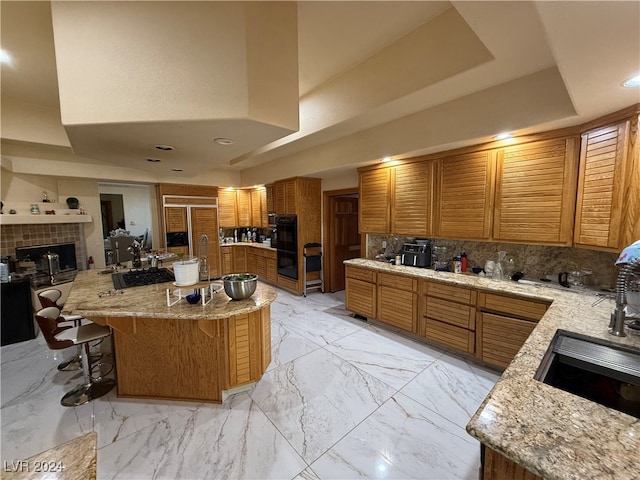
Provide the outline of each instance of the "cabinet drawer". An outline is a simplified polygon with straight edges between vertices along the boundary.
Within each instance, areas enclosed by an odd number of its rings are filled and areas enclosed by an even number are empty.
[[[531,321],[516,319],[482,312],[478,316],[478,356],[484,361],[500,367],[506,368],[522,346],[537,324]]]
[[[421,318],[419,321],[419,335],[436,342],[461,351],[469,353],[474,353],[475,341],[475,336],[474,332],[466,329],[428,318]]]
[[[490,293],[480,293],[478,304],[483,310],[504,313],[510,316],[518,317],[537,321],[541,319],[547,309],[549,304],[541,301],[515,297],[499,295]]]
[[[477,295],[476,291],[471,289],[455,286],[433,282],[423,281],[421,283],[420,290],[421,294],[425,294],[431,296],[467,304],[475,304]]]
[[[378,295],[378,320],[385,323],[409,332],[416,332],[416,325],[417,295],[411,292],[399,291],[393,287],[379,286]]]
[[[473,307],[452,302],[438,298],[427,296],[426,295],[422,314],[423,316],[453,325],[471,330],[475,330],[475,323],[476,309]]]
[[[372,270],[361,268],[351,266],[347,265],[345,274],[347,278],[352,278],[357,279],[368,282],[375,283],[376,281],[376,272]]]
[[[384,273],[378,273],[378,284],[381,286],[391,287],[399,290],[403,290],[408,292],[412,292],[417,290],[417,280],[413,279],[414,278],[399,275]]]
[[[346,278],[345,305],[347,310],[363,315],[369,318],[375,318],[376,296],[376,285],[372,283],[352,278]]]

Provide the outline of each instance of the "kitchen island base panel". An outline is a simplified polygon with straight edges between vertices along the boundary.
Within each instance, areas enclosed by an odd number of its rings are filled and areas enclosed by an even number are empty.
[[[108,317],[94,320],[111,326],[114,330],[114,343],[119,397],[157,398],[221,403],[224,399],[223,391],[234,389],[239,386],[256,382],[264,373],[271,360],[270,323],[270,306],[266,305],[260,309],[246,314],[233,315],[227,318],[211,320],[203,319],[198,320],[136,317]]]

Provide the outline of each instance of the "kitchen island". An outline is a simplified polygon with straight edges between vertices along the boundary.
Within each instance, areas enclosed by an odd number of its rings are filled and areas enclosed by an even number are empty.
[[[171,307],[167,305],[167,288],[172,302],[177,300],[172,282],[130,288],[115,292],[110,275],[93,270],[78,273],[65,305],[65,312],[81,315],[94,322],[112,327],[119,396],[218,402],[222,402],[227,391],[256,382],[264,373],[271,360],[270,305],[276,298],[276,289],[259,282],[255,292],[250,298],[238,301],[231,300],[222,290],[213,294],[211,302],[206,305],[188,303],[183,299]]]
[[[398,280],[405,277],[415,280],[418,285],[435,284],[449,288],[463,288],[474,291],[478,295],[507,295],[526,300],[547,302],[549,306],[487,397],[467,425],[467,432],[488,448],[485,460],[496,451],[506,461],[493,472],[485,461],[484,479],[499,478],[534,478],[529,472],[514,472],[509,460],[545,479],[640,479],[640,420],[634,417],[535,380],[534,376],[556,332],[560,329],[592,337],[640,351],[640,336],[615,337],[608,334],[609,316],[616,305],[610,298],[600,302],[594,292],[578,292],[574,289],[555,289],[539,285],[525,285],[510,281],[495,281],[470,274],[456,274],[404,266],[396,266],[374,260],[355,259],[345,261],[345,266],[359,269],[359,278],[354,275],[356,289],[350,294],[347,284],[347,302],[351,295],[377,315],[384,302],[385,282],[399,284]],[[374,302],[365,303],[366,293],[372,293]],[[364,277],[365,272],[373,272],[374,276]],[[478,317],[482,309],[478,300]],[[412,291],[422,291],[422,285]],[[415,304],[424,303],[422,297]]]

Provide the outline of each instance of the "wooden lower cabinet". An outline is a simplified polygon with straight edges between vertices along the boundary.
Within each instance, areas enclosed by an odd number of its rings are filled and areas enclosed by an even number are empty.
[[[234,273],[233,255],[233,251],[231,246],[221,248],[221,263],[222,275]]]
[[[299,291],[299,284],[298,280],[290,278],[285,276],[279,275],[277,275],[277,282],[278,286],[279,286],[286,289],[294,291]]]
[[[418,335],[463,352],[473,354],[475,350],[475,342],[476,292],[472,289],[426,281],[420,281],[420,312],[418,324]]]
[[[345,288],[345,301],[346,309],[369,318],[376,318],[376,293],[377,289],[376,284],[352,278],[347,277]]]
[[[479,312],[477,326],[477,354],[480,359],[488,363],[505,369],[513,359],[528,337],[536,326],[536,322],[529,320],[525,320],[484,312]]]
[[[265,253],[265,277],[267,281],[271,283],[276,284],[278,280],[277,267],[277,255],[276,251],[268,250]]]
[[[481,444],[482,454],[482,475],[481,480],[543,480],[538,476],[494,450]]]
[[[464,328],[454,326],[447,323],[424,317],[419,319],[418,330],[418,335],[441,344],[464,352],[473,354],[475,349],[475,332]]]
[[[377,320],[409,332],[417,333],[417,280],[411,277],[401,275],[386,273],[379,273],[377,276],[378,292],[377,305]]]
[[[416,316],[417,308],[417,294],[411,292],[401,291],[392,287],[380,286],[378,289],[378,315],[377,319],[382,322],[409,332],[415,333],[417,330]]]
[[[513,359],[546,311],[549,304],[539,300],[482,292],[478,296],[478,304],[476,346],[476,356],[486,362],[501,368],[506,368]]]
[[[257,252],[253,251],[253,247],[246,250],[246,272],[251,273],[258,274],[257,270],[258,256]]]
[[[348,310],[369,318],[376,318],[377,296],[376,272],[368,269],[360,268],[347,265],[345,268],[345,308]]]
[[[247,273],[247,247],[243,246],[233,246],[233,263],[234,273]]]
[[[407,275],[375,271],[367,268],[345,265],[345,309],[384,323],[465,353],[472,354],[488,364],[503,369],[507,367],[522,346],[546,311],[550,303],[540,300],[480,291],[473,288],[417,279]]]
[[[258,380],[271,361],[271,349],[263,346],[271,344],[270,321],[270,310],[268,306],[262,310],[232,317],[228,320],[228,329],[226,341],[228,346],[228,388],[233,387]]]

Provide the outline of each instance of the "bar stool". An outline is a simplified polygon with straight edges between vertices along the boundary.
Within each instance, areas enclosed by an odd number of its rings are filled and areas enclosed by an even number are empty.
[[[63,306],[57,302],[62,296],[62,292],[58,289],[47,289],[37,294],[39,300],[42,308],[54,307],[61,311]],[[61,371],[73,371],[82,369],[82,347],[77,345],[77,354],[73,357],[59,364],[57,368]],[[59,323],[64,324],[68,322],[72,323],[75,328],[81,325],[83,317],[79,315],[62,315],[58,317]],[[90,356],[91,363],[95,363],[102,358],[102,354],[93,352]],[[101,340],[92,346],[98,345],[103,340]]]
[[[84,404],[108,393],[117,383],[112,379],[104,379],[98,382],[93,380],[91,373],[91,368],[89,360],[89,342],[105,338],[111,335],[111,328],[93,323],[76,327],[66,326],[60,326],[60,311],[55,307],[48,307],[36,312],[35,317],[37,322],[49,347],[54,350],[66,348],[79,344],[83,349],[82,361],[83,377],[83,383],[64,395],[61,400],[62,406],[76,406]]]
[[[62,305],[60,305],[56,302],[62,297],[62,292],[58,289],[47,289],[37,294],[39,300],[41,304],[42,308],[55,307],[62,311]]]

